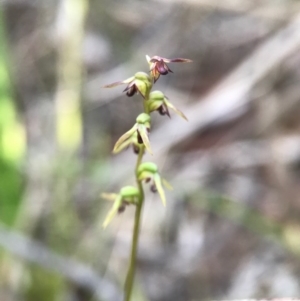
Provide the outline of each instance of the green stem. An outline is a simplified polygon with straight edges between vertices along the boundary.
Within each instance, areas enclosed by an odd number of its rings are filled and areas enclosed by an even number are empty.
[[[144,193],[143,189],[142,184],[139,180],[138,182],[138,186],[140,193],[139,202],[136,208],[134,224],[132,243],[131,249],[130,262],[128,272],[126,277],[125,286],[125,294],[124,301],[130,301],[133,285],[136,266],[136,258],[138,246],[138,242],[140,229],[141,219],[141,215],[144,199]],[[138,157],[137,166],[139,165],[138,162],[141,161],[143,154],[144,150],[144,146],[140,150]]]
[[[145,149],[144,145],[141,145],[138,155],[136,164],[135,173],[137,184],[139,191],[139,201],[136,207],[133,234],[132,240],[130,260],[129,267],[126,278],[124,290],[125,292],[124,301],[130,301],[131,297],[134,279],[136,267],[136,261],[139,237],[141,220],[141,216],[144,200],[144,192],[142,184],[138,179],[138,168],[142,161]],[[146,102],[148,100],[144,100],[144,112],[149,114]]]
[[[149,114],[149,110],[147,105],[147,101],[149,100],[145,99],[143,101],[144,113],[145,113]]]

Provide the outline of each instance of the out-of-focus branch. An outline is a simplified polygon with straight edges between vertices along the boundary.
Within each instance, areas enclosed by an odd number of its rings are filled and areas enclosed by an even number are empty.
[[[207,176],[206,171],[209,171],[209,162],[213,162],[232,170],[238,170],[257,167],[270,164],[272,162],[272,158],[270,155],[268,146],[270,141],[264,140],[251,141],[235,142],[227,146],[220,147],[214,151],[200,151],[189,153],[189,156],[185,159],[184,166],[176,175],[176,179],[180,182],[182,178],[187,179],[193,178],[197,180],[197,185],[199,185],[199,177],[203,177]],[[300,157],[300,137],[295,135],[293,136],[284,136],[273,141],[274,151],[278,154],[276,158],[280,164],[290,164],[299,161]]]
[[[84,27],[88,6],[88,1],[84,0],[62,0],[60,6],[57,23],[57,35],[59,36],[58,63],[58,83],[55,101],[56,105],[57,139],[60,146],[64,148],[75,149],[80,145],[82,138],[81,102],[82,76],[83,72],[82,68],[82,44],[84,32]]]
[[[31,239],[28,238],[20,234],[7,229],[2,225],[0,225],[0,246],[12,254],[32,263],[38,264],[48,270],[58,273],[79,286],[90,290],[99,300],[116,301],[121,300],[122,296],[118,288],[113,283],[98,276],[94,270],[83,264],[56,254],[49,250],[44,246]]]
[[[242,1],[228,0],[224,1],[212,0],[153,0],[156,2],[167,4],[180,4],[192,6],[197,7],[202,7],[208,9],[214,9],[227,11],[231,12],[252,14],[251,15],[264,18],[280,20],[285,20],[295,14],[295,12],[299,11],[300,6],[299,3],[291,2],[293,1],[276,2],[261,0],[258,2],[253,3],[253,1],[249,0]]]
[[[25,4],[29,6],[34,6],[49,5],[55,5],[56,3],[56,1],[52,0],[0,0],[0,5],[23,5]]]

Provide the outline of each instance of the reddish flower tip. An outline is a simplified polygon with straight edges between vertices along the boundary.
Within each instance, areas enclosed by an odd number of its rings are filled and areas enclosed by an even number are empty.
[[[150,66],[150,71],[152,76],[154,80],[155,83],[161,75],[166,75],[170,72],[173,73],[173,71],[168,67],[167,63],[180,62],[192,62],[192,60],[183,58],[177,58],[171,59],[165,58],[158,56],[154,56],[151,58],[147,55],[146,54],[146,58]]]

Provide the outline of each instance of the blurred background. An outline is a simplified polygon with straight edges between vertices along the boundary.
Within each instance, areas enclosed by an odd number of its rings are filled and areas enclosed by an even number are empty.
[[[103,85],[128,78],[138,71],[148,71],[148,66],[144,56],[181,57],[192,59],[194,63],[169,65],[175,73],[160,77],[154,88],[163,91],[188,118],[188,123],[172,113],[171,119],[154,113],[150,139],[155,156],[146,156],[159,165],[161,173],[175,188],[167,194],[167,208],[163,207],[157,196],[147,187],[133,300],[150,301],[191,301],[195,300],[296,297],[300,295],[300,17],[300,2],[293,0],[148,0],[2,0],[0,12],[0,289],[1,301],[101,300],[106,301],[121,300],[123,285],[128,265],[134,209],[130,207],[113,221],[105,231],[100,227],[111,204],[100,198],[100,192],[118,192],[123,185],[134,185],[133,168],[136,158],[131,149],[112,157],[111,150],[118,137],[131,127],[143,106],[139,95],[129,98],[122,92],[123,87],[103,90]]]

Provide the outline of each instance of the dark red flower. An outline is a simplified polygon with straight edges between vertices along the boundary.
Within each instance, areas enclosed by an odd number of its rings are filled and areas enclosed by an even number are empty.
[[[132,82],[128,84],[128,86],[122,91],[127,93],[125,94],[130,97],[131,97],[137,93],[138,93],[138,89],[134,81],[132,81]]]
[[[157,56],[153,56],[151,59],[147,54],[146,56],[147,60],[150,66],[150,71],[152,76],[154,80],[155,83],[161,75],[165,75],[169,73],[169,72],[173,73],[173,71],[168,67],[167,63],[180,62],[192,62],[191,60],[182,58],[169,59]]]

